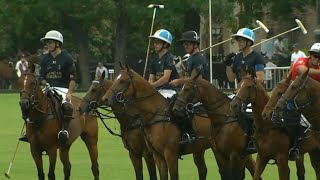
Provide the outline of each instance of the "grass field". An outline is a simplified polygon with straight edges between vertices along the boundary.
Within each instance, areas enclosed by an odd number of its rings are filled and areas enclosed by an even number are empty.
[[[101,122],[99,122],[99,153],[100,179],[104,180],[108,179],[117,180],[134,180],[135,176],[131,162],[128,156],[128,152],[124,148],[120,138],[110,135],[103,126]],[[0,147],[0,168],[2,175],[0,175],[0,180],[6,179],[4,173],[7,171],[12,158],[23,123],[18,103],[19,95],[17,94],[0,94]],[[10,174],[12,180],[26,180],[37,179],[37,174],[35,165],[29,151],[29,143],[20,143],[12,168]],[[83,180],[94,179],[91,173],[89,156],[85,146],[80,138],[72,145],[70,153],[70,158],[72,166],[71,175],[71,180]],[[179,160],[179,167],[180,179],[185,180],[193,180],[198,179],[197,171],[192,159],[191,155],[183,156],[184,160]],[[206,161],[208,169],[208,175],[207,179],[220,179],[214,157],[210,149],[206,153]],[[268,180],[278,179],[277,169],[275,165],[268,165],[263,175],[263,179]],[[309,158],[306,154],[305,162],[306,170],[306,179],[309,180],[316,179],[312,168],[310,164]],[[57,159],[56,174],[57,179],[63,179],[62,166],[60,160]],[[108,120],[108,124],[115,132],[119,132],[118,124],[116,120]],[[296,171],[294,162],[290,162],[291,174],[291,179],[296,180]],[[44,156],[44,161],[45,175],[48,171],[48,160],[47,156]],[[144,168],[144,175],[145,179],[148,179],[146,168]],[[247,172],[246,179],[251,179],[251,176]],[[83,94],[76,94],[80,97]]]

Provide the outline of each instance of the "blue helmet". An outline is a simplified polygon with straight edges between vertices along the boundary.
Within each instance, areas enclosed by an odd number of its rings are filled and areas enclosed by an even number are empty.
[[[154,34],[153,36],[149,36],[149,38],[158,39],[163,41],[169,44],[170,46],[172,42],[172,36],[170,32],[164,29],[159,29],[161,30],[157,30]]]
[[[243,28],[239,29],[237,33],[231,36],[235,38],[240,37],[242,37],[251,41],[252,41],[252,45],[254,43],[255,39],[256,38],[254,33],[251,29],[247,28]]]

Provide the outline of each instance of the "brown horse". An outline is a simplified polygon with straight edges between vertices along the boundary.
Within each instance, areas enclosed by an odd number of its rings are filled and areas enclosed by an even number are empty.
[[[279,180],[285,180],[289,179],[288,154],[290,142],[289,141],[288,135],[283,129],[274,127],[271,121],[271,117],[268,119],[262,119],[261,113],[263,109],[269,100],[269,96],[265,90],[255,77],[251,75],[243,77],[240,83],[239,82],[240,86],[237,90],[237,92],[230,105],[232,110],[236,113],[240,113],[243,102],[245,104],[252,103],[252,108],[254,121],[255,131],[255,137],[258,149],[258,153],[256,161],[257,164],[254,179],[260,177],[267,164],[270,159],[274,159],[278,167],[279,175]],[[304,180],[305,169],[303,162],[303,156],[297,160],[296,159],[297,175],[299,180]],[[273,92],[273,97],[277,97],[273,99],[275,99],[284,92],[286,88],[280,94],[277,86]],[[290,82],[290,77],[279,83],[280,83],[279,87],[282,87],[282,83]],[[305,141],[302,146],[311,145]],[[309,149],[315,148],[313,146]]]
[[[69,159],[69,150],[73,142],[80,136],[87,146],[91,160],[91,168],[95,180],[99,180],[99,172],[97,159],[98,155],[97,145],[98,137],[98,126],[96,117],[91,115],[81,116],[75,109],[80,104],[80,100],[74,97],[72,99],[72,103],[74,108],[73,115],[74,118],[71,121],[69,127],[69,138],[67,142],[63,144],[59,143],[57,135],[61,127],[61,122],[58,117],[59,115],[56,110],[57,106],[54,105],[54,101],[45,94],[43,92],[34,74],[34,64],[28,72],[22,74],[18,81],[18,87],[20,91],[20,100],[19,102],[23,117],[26,123],[26,134],[30,143],[31,154],[36,164],[38,175],[38,179],[41,180],[46,179],[43,171],[42,152],[46,152],[49,157],[49,167],[48,180],[55,180],[55,167],[57,155],[57,150],[59,147],[60,153],[60,159],[63,164],[64,174],[64,180],[70,180],[71,165]]]
[[[128,67],[126,68],[122,67],[121,73],[113,84],[104,96],[103,99],[107,105],[112,105],[119,102],[122,102],[126,109],[130,109],[133,113],[134,110],[138,114],[141,121],[143,130],[147,144],[152,151],[162,180],[168,179],[168,169],[170,174],[170,178],[174,180],[178,179],[178,159],[180,152],[180,148],[179,144],[182,135],[181,130],[171,118],[171,114],[168,101],[142,77]],[[200,154],[201,159],[203,162],[203,153],[206,148],[211,148],[216,155],[215,146],[216,142],[212,140],[212,129],[211,122],[209,119],[202,116],[195,115],[193,122],[193,127],[198,138],[195,144],[185,145],[184,152],[183,154],[188,154],[193,153],[194,156]],[[251,171],[254,169],[255,164],[252,158],[247,164]],[[219,167],[223,167],[224,165],[220,158],[216,156],[217,162]],[[200,158],[194,158],[195,161]]]
[[[143,180],[143,168],[142,157],[144,157],[149,173],[150,180],[155,180],[157,179],[155,162],[154,161],[151,151],[149,151],[144,140],[144,135],[143,133],[137,124],[131,122],[133,117],[126,113],[122,113],[119,111],[123,111],[123,107],[119,104],[112,105],[112,109],[115,114],[120,125],[121,132],[121,136],[123,141],[124,147],[128,150],[130,158],[134,168],[136,177],[137,180]],[[112,85],[113,82],[104,78],[105,74],[103,73],[101,77],[92,82],[92,83],[86,94],[82,100],[78,109],[80,113],[89,113],[94,110],[95,107],[103,105],[102,101],[102,97]],[[98,104],[93,108],[90,107],[90,105],[96,103]]]
[[[1,89],[8,88],[10,89],[15,87],[12,86],[14,86],[18,78],[16,74],[15,68],[12,62],[8,62],[8,63],[0,61],[0,87]]]
[[[320,85],[317,81],[307,76],[309,71],[307,71],[298,77],[293,81],[285,92],[278,101],[274,109],[275,118],[276,117],[280,118],[273,121],[281,122],[278,124],[282,124],[283,113],[288,107],[288,103],[293,103],[295,111],[301,111],[302,113],[308,120],[312,124],[309,137],[312,136],[312,139],[315,139],[315,142],[312,144],[318,148],[309,153],[312,165],[316,171],[316,175],[317,179],[320,179],[320,169],[319,171],[320,165],[320,138],[319,134],[320,128],[320,107],[319,109],[320,101],[319,94]],[[305,146],[301,146],[301,151],[305,151]]]
[[[216,145],[216,159],[221,163],[219,167],[222,179],[244,179],[245,175],[245,166],[247,160],[254,162],[251,155],[244,154],[244,150],[246,145],[246,137],[244,131],[240,126],[238,121],[230,110],[230,98],[207,81],[197,77],[195,77],[186,81],[173,108],[173,110],[177,113],[197,102],[202,102],[212,123],[213,131],[212,137]]]

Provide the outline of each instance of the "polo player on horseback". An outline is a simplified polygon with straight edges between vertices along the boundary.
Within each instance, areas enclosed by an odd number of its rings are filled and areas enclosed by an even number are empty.
[[[257,79],[259,82],[263,83],[264,79],[264,64],[263,57],[258,53],[251,47],[254,43],[256,37],[254,33],[251,29],[247,28],[240,28],[237,33],[231,36],[237,41],[239,48],[240,52],[236,54],[232,57],[228,57],[225,62],[226,66],[226,71],[229,82],[234,82],[235,78],[239,83],[241,80],[241,78],[248,74],[249,71],[253,69],[255,70]],[[245,113],[243,113],[244,117],[240,117],[239,120],[242,126],[246,132],[248,137],[248,144],[245,150],[250,153],[256,152],[256,149],[253,137],[253,130],[252,125],[253,119]]]
[[[172,80],[177,78],[177,72],[173,61],[174,57],[169,51],[170,46],[172,43],[172,36],[170,32],[164,29],[161,29],[156,31],[153,36],[148,37],[154,40],[154,49],[157,54],[157,57],[151,60],[150,69],[149,82],[154,88],[159,89],[165,89],[169,91],[166,93],[170,93],[169,89],[175,93],[169,85],[167,84]],[[164,90],[161,90],[160,93],[163,94]]]
[[[300,75],[304,73],[309,69],[309,74],[308,72],[309,77],[319,82],[320,82],[320,64],[319,66],[320,60],[320,43],[316,43],[314,44],[313,44],[309,51],[308,51],[310,55],[309,57],[298,58],[290,70],[291,74],[291,80],[295,80],[296,79],[298,75]],[[289,158],[294,160],[299,158],[299,151],[298,147],[306,131],[306,129],[310,128],[311,125],[303,115],[299,116],[295,115],[295,118],[298,118],[299,121],[301,116],[301,127],[300,125],[296,128],[294,136],[294,143],[293,147],[289,150]]]
[[[42,85],[51,86],[56,92],[62,96],[62,101],[61,107],[63,115],[62,122],[62,130],[58,134],[58,138],[64,142],[69,138],[69,134],[67,130],[70,122],[72,118],[73,109],[71,101],[72,93],[74,89],[76,84],[75,79],[76,72],[75,65],[71,56],[67,51],[61,49],[63,44],[63,37],[61,33],[55,30],[51,30],[46,33],[45,37],[41,38],[40,41],[47,44],[50,53],[44,55],[41,60],[40,67],[40,81]],[[26,136],[23,136],[18,139],[27,142],[28,140]]]
[[[200,72],[199,78],[207,79],[206,78],[206,72],[208,72],[208,62],[205,57],[201,54],[199,48],[200,42],[200,38],[196,32],[194,31],[187,31],[182,34],[180,41],[184,48],[186,53],[190,55],[186,61],[184,73],[182,73],[183,77],[181,77],[178,79],[172,80],[170,83],[171,85],[176,86],[182,85],[186,82],[185,81],[194,77]],[[187,127],[186,130],[185,135],[182,136],[182,143],[185,142],[189,144],[193,143],[195,140],[194,131],[192,127],[192,118],[186,118],[190,121],[188,122],[184,122],[185,126]]]

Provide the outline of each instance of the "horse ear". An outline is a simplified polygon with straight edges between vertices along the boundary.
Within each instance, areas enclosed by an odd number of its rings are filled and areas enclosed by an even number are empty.
[[[129,70],[130,70],[130,68],[127,63],[125,63],[126,69]]]
[[[200,77],[201,72],[200,70],[193,79],[194,80],[198,79],[199,75]]]
[[[119,62],[119,64],[122,70],[125,70],[125,68],[121,62]]]
[[[256,73],[255,68],[250,68],[249,67],[248,72],[251,76],[253,80],[256,76]]]
[[[28,72],[33,73],[35,72],[35,67],[34,63],[29,63],[28,68]]]

